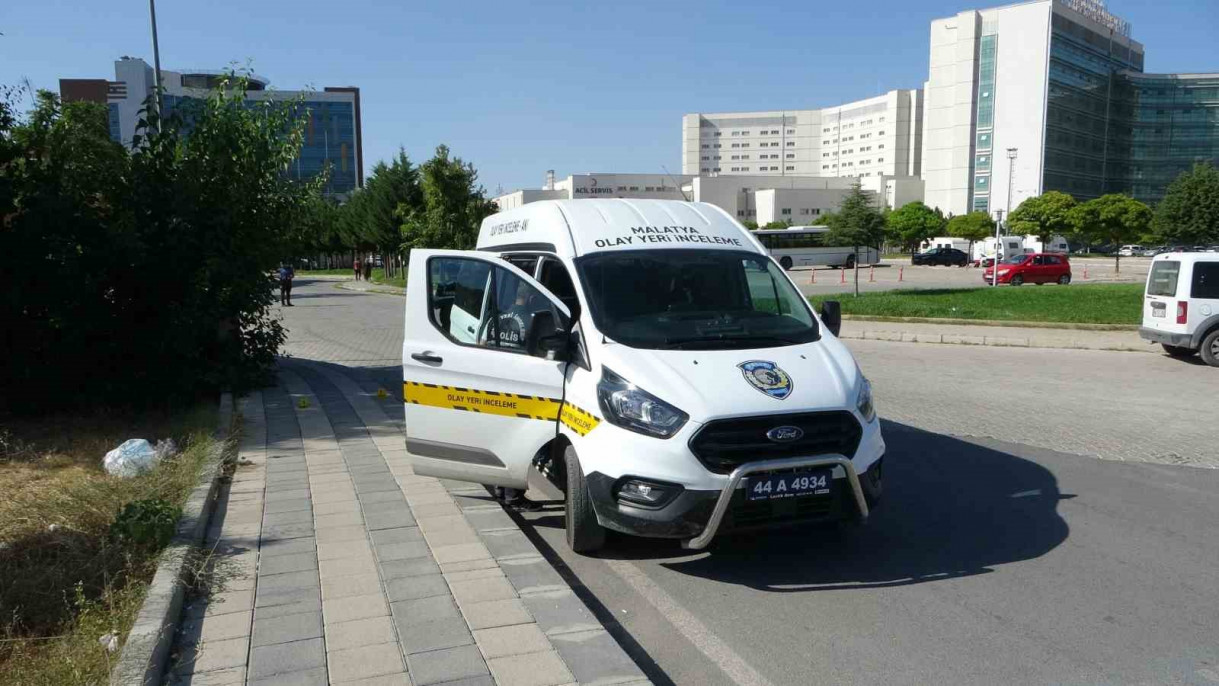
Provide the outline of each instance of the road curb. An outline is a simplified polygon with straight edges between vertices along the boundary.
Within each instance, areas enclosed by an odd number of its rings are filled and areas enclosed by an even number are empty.
[[[945,334],[894,330],[896,331],[845,331],[839,334],[838,338],[853,340],[871,340],[912,343],[1033,348],[1087,350],[1146,353],[1155,353],[1159,350],[1150,346],[1140,347],[1125,344],[1105,345],[1079,340],[1064,341],[1032,337],[1014,337],[959,334]]]
[[[126,638],[119,658],[110,674],[110,686],[158,686],[161,682],[169,661],[169,656],[186,589],[184,578],[190,553],[203,540],[214,506],[226,450],[229,444],[234,402],[230,393],[223,393],[219,402],[219,416],[215,434],[219,440],[208,457],[195,487],[186,502],[174,536],[169,545],[161,554],[157,569],[136,620]]]
[[[1014,328],[1028,328],[1062,330],[1101,331],[1138,331],[1139,325],[1101,324],[1058,322],[1037,322],[1002,320],[986,320],[955,318],[899,317],[843,314],[842,320],[902,323],[999,327]]]

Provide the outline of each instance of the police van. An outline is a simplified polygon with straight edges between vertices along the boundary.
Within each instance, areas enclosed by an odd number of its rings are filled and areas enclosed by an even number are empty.
[[[565,501],[567,543],[578,553],[601,548],[607,530],[642,536],[678,539],[689,549],[703,549],[718,533],[817,520],[864,520],[881,494],[884,445],[868,380],[837,336],[841,316],[836,302],[825,302],[819,316],[752,234],[721,209],[709,204],[658,200],[584,199],[537,202],[484,219],[475,251],[412,249],[408,274],[403,359],[406,441],[416,474],[481,483],[502,494],[528,490]]]

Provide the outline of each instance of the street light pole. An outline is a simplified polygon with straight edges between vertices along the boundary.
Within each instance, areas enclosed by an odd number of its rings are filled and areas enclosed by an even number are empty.
[[[1011,204],[1014,185],[1014,168],[1017,157],[1017,147],[1007,148],[1007,156],[1009,160],[1009,187],[1007,196],[1006,211],[1005,213],[1010,223]],[[1002,224],[1002,216],[1000,220],[996,225],[996,235],[995,258],[993,266],[992,281],[992,285],[997,286],[999,267],[998,268],[1001,240],[1001,236],[1000,232]]]
[[[159,48],[157,30],[157,25],[155,11],[155,0],[149,0],[150,4],[150,16],[154,58],[154,79],[155,99],[157,115],[157,129],[160,130],[160,117],[162,113],[161,72],[159,53]]]

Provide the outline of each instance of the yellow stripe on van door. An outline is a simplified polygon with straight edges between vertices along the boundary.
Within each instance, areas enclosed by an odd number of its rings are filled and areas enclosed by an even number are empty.
[[[568,427],[582,436],[586,435],[598,426],[600,420],[590,413],[576,406],[569,403],[563,403],[560,415],[560,420]]]
[[[601,420],[590,413],[570,403],[564,403],[557,399],[483,390],[404,381],[404,402],[448,409],[477,412],[528,419],[551,421],[561,420],[565,425],[582,436],[586,435],[598,426]]]
[[[558,416],[561,402],[556,399],[515,394],[405,381],[404,386],[404,398],[406,402],[456,410],[461,410],[531,419],[554,421]]]

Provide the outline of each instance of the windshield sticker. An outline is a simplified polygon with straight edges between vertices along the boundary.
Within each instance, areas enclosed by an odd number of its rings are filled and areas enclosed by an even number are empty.
[[[795,385],[787,373],[772,362],[755,360],[744,362],[738,365],[748,383],[759,391],[773,398],[781,400],[789,396]]]
[[[693,227],[687,226],[643,226],[639,227],[630,227],[631,234],[594,240],[594,245],[598,248],[605,248],[652,244],[704,244],[743,247],[743,243],[740,238],[703,234]]]

